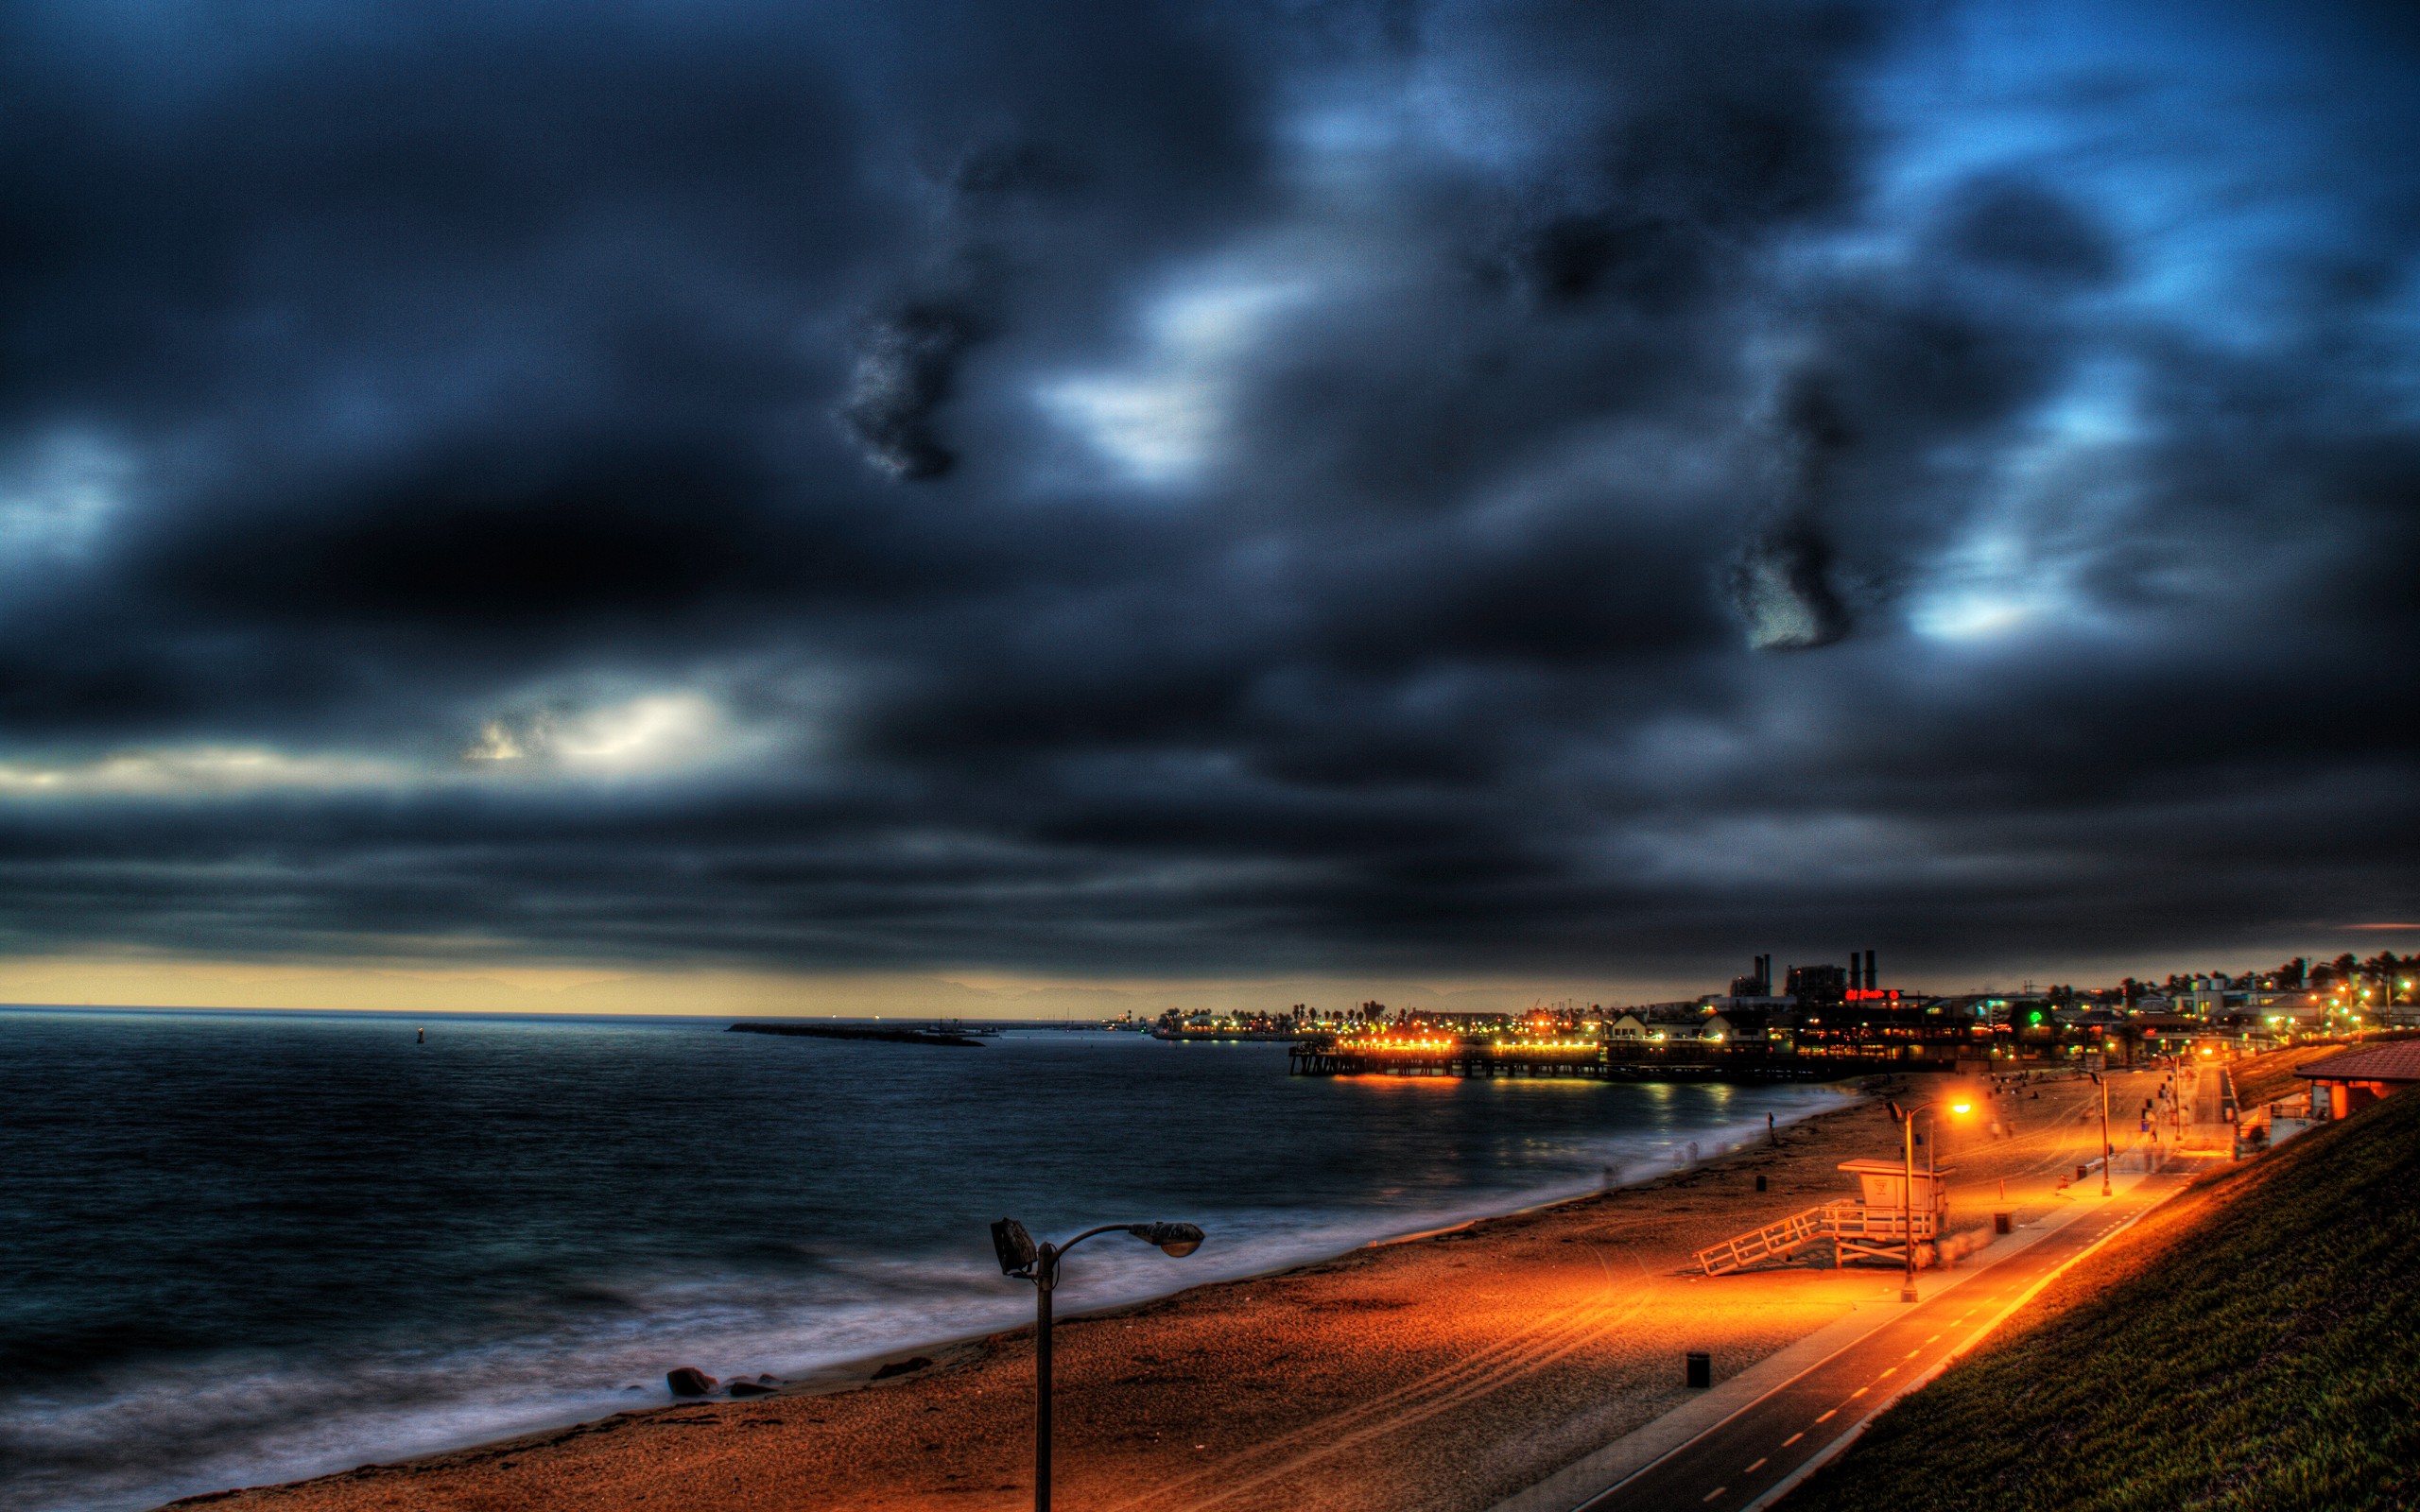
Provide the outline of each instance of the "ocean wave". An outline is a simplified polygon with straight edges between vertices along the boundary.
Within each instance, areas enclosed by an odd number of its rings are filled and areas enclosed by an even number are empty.
[[[665,1370],[686,1364],[721,1377],[766,1374],[795,1380],[875,1356],[1018,1327],[1031,1320],[1031,1290],[1001,1276],[973,1244],[963,1258],[889,1256],[833,1246],[798,1246],[803,1267],[587,1277],[491,1302],[441,1336],[275,1350],[224,1350],[115,1366],[95,1381],[0,1400],[0,1451],[10,1503],[28,1512],[130,1512],[177,1496],[299,1478],[446,1450],[667,1401]],[[1075,1214],[1059,1231],[1126,1219],[1182,1217],[1202,1221],[1212,1242],[1187,1262],[1105,1235],[1070,1259],[1060,1300],[1062,1313],[1140,1301],[1187,1287],[1310,1263],[1372,1242],[1580,1194],[1615,1179],[1642,1180],[1763,1138],[1765,1111],[1789,1123],[1829,1106],[1833,1093],[1789,1088],[1744,1098],[1753,1114],[1692,1127],[1615,1132],[1530,1151],[1533,1179],[1474,1187],[1453,1200],[1372,1201],[1355,1207],[1257,1205],[1217,1211]]]

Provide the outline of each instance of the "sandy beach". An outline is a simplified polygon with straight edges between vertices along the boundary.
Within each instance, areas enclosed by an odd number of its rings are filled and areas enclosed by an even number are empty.
[[[1057,1334],[1057,1503],[1088,1512],[1190,1508],[1242,1512],[1476,1512],[1684,1401],[1683,1352],[1710,1349],[1719,1382],[1858,1308],[1895,1305],[1898,1273],[1817,1261],[1708,1280],[1690,1263],[1695,1249],[1855,1190],[1840,1160],[1898,1155],[1898,1133],[1878,1100],[1856,1100],[1749,1147],[1651,1182],[1259,1278],[1203,1286],[1137,1307],[1061,1320]],[[993,1512],[1030,1505],[1032,1342],[1029,1329],[937,1350],[927,1369],[848,1389],[672,1405],[452,1453],[172,1503],[320,1512],[592,1508],[956,1509]],[[2082,1078],[1992,1101],[1939,1136],[1938,1159],[1953,1168],[1951,1231],[1984,1228],[1996,1207],[2029,1219],[2070,1200],[2061,1182],[2099,1147],[2099,1091]],[[2142,1072],[2118,1078],[2112,1108],[2137,1106],[2159,1078]],[[1921,1100],[1947,1091],[1946,1078],[1912,1077],[1908,1095]]]

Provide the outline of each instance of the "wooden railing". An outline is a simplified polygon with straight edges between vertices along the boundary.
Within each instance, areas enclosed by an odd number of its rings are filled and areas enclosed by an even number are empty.
[[[1900,1259],[1910,1228],[1918,1242],[1933,1239],[1939,1233],[1944,1214],[1927,1208],[1904,1214],[1897,1207],[1870,1207],[1858,1201],[1844,1199],[1808,1210],[1697,1252],[1695,1259],[1706,1276],[1726,1274],[1768,1259],[1786,1258],[1818,1241],[1828,1240],[1835,1244],[1836,1259],[1853,1255],[1888,1259]]]

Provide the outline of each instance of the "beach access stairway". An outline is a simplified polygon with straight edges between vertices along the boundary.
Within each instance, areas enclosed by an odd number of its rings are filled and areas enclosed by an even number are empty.
[[[1939,1231],[1941,1216],[1927,1205],[1905,1214],[1898,1207],[1876,1207],[1853,1199],[1841,1199],[1795,1214],[1698,1252],[1695,1258],[1706,1276],[1724,1275],[1768,1260],[1786,1259],[1817,1242],[1831,1241],[1837,1266],[1852,1256],[1894,1260],[1903,1258],[1906,1230],[1912,1227],[1917,1241],[1931,1240]]]

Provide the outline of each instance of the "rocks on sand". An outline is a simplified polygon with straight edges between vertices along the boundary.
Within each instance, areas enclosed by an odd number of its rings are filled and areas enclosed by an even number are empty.
[[[718,1383],[717,1379],[695,1367],[682,1366],[668,1371],[666,1379],[672,1395],[679,1397],[700,1397],[710,1394]]]

